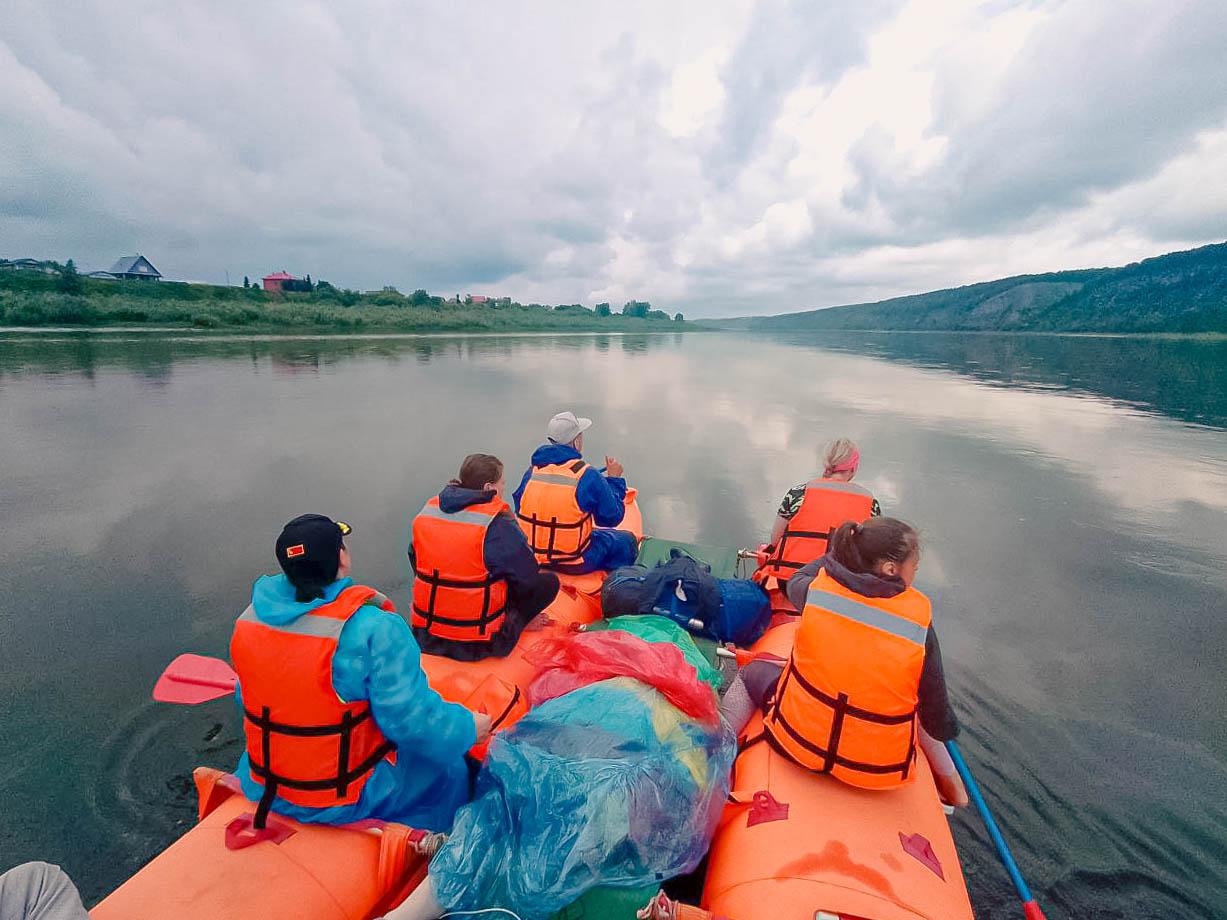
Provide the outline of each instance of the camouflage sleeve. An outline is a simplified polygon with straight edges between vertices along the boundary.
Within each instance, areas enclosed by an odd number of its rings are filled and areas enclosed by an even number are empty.
[[[777,514],[784,519],[790,519],[797,513],[800,508],[805,494],[806,488],[803,484],[793,488],[787,492],[782,501]]]

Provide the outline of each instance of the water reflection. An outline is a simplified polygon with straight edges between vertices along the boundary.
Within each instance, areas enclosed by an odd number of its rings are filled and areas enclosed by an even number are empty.
[[[786,336],[784,340],[865,354],[875,354],[902,361],[954,371],[978,379],[1012,386],[1068,389],[1100,395],[1194,423],[1227,427],[1227,340],[953,333],[893,333],[832,333]]]
[[[669,334],[658,336],[374,337],[0,336],[0,526],[6,537],[0,644],[19,653],[0,677],[0,704],[11,743],[0,755],[7,783],[0,791],[0,865],[34,857],[63,861],[94,897],[158,849],[192,813],[185,772],[194,761],[229,767],[239,729],[228,704],[172,713],[145,702],[160,666],[183,649],[219,653],[255,575],[274,566],[269,543],[285,519],[309,509],[354,522],[353,548],[360,575],[405,602],[408,580],[403,552],[409,516],[473,449],[497,453],[518,473],[551,413],[566,406],[595,419],[587,452],[618,454],[641,493],[649,530],[683,539],[747,545],[764,537],[782,491],[814,474],[821,445],[838,434],[862,443],[863,475],[888,510],[920,524],[926,544],[921,579],[933,597],[969,754],[982,765],[1026,869],[1062,915],[1211,915],[1227,895],[1220,829],[1227,817],[1227,740],[1218,714],[1227,702],[1220,666],[1226,654],[1227,435],[1202,423],[1223,409],[1172,382],[1221,380],[1219,351],[1177,350],[1193,367],[1132,349],[1113,359],[1100,340],[1002,343],[914,336],[869,355],[829,342]],[[1011,895],[974,822],[960,819],[958,831],[982,916],[1012,911]],[[1114,361],[1156,364],[1139,381],[1114,381]]]

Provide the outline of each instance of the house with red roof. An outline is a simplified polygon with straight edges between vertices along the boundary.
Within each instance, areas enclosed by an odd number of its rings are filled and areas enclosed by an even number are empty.
[[[264,290],[279,292],[283,290],[283,286],[285,282],[299,280],[290,274],[282,270],[266,276],[262,279]]]

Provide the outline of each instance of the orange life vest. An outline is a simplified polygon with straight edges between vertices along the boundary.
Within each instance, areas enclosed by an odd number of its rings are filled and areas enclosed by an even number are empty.
[[[821,571],[810,587],[791,655],[764,720],[769,740],[786,755],[805,768],[831,775],[854,786],[873,789],[891,788],[910,781],[916,753],[916,714],[927,632],[932,620],[929,599],[913,587],[891,598],[869,598],[858,595]]]
[[[592,514],[581,509],[577,497],[578,484],[588,467],[582,459],[564,464],[555,464],[533,469],[521,495],[517,517],[530,545],[542,565],[579,561],[588,547],[594,526]]]
[[[339,698],[332,684],[332,661],[344,625],[366,603],[396,613],[389,599],[368,586],[350,585],[333,600],[281,625],[262,622],[250,605],[236,621],[229,653],[241,681],[247,754],[253,780],[265,787],[256,815],[257,827],[262,827],[275,796],[298,806],[319,808],[356,803],[375,766],[395,752],[395,746],[387,740],[374,721],[368,701],[348,703]]]
[[[874,498],[871,492],[858,484],[837,480],[820,478],[807,483],[801,507],[788,522],[784,532],[765,563],[753,576],[753,580],[768,589],[779,586],[798,570],[826,553],[830,536],[839,525],[847,521],[862,523],[872,516]]]
[[[428,501],[412,523],[415,577],[411,623],[442,639],[462,641],[488,641],[498,632],[506,612],[508,591],[505,579],[493,576],[485,564],[484,547],[487,530],[500,513],[509,510],[507,503],[499,499],[471,505],[455,512],[444,512],[436,495]]]

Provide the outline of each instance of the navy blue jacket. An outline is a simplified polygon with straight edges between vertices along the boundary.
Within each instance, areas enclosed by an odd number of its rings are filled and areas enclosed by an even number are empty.
[[[592,514],[597,528],[615,528],[622,523],[625,511],[626,482],[624,478],[607,476],[590,466],[581,476],[577,489],[576,498],[581,510]],[[591,541],[580,562],[572,566],[557,566],[557,570],[576,571],[588,571],[628,564],[635,559],[635,543],[631,537],[620,537],[616,531],[593,530]],[[518,511],[524,490],[533,469],[572,462],[583,458],[572,446],[548,443],[536,449],[532,456],[530,469],[526,470],[513,496],[515,506]]]

